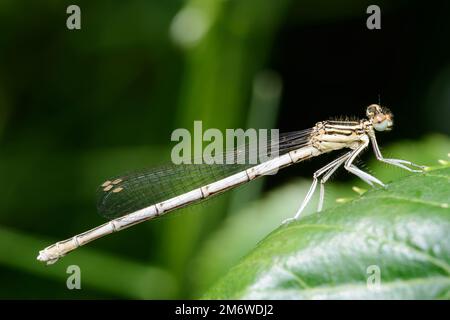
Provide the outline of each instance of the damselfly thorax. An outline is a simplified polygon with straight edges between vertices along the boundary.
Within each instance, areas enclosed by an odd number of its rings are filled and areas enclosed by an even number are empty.
[[[356,149],[362,142],[361,137],[370,130],[373,130],[369,121],[363,121],[357,122],[355,121],[326,121],[322,122],[318,122],[315,126],[311,138],[312,145],[323,153],[345,148]]]

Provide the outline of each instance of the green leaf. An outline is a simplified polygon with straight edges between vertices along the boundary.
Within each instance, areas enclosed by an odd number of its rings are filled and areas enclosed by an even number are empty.
[[[352,201],[317,214],[306,216],[298,221],[280,227],[270,234],[238,264],[227,273],[204,297],[208,299],[423,299],[448,298],[450,294],[450,213],[449,205],[450,193],[450,167],[446,166],[426,173],[407,176],[387,185],[387,189],[375,189]]]

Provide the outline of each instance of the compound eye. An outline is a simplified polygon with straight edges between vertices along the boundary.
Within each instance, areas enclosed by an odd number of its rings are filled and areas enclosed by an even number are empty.
[[[366,110],[366,113],[367,117],[373,117],[375,114],[380,112],[381,111],[381,107],[380,106],[376,104],[371,104],[373,105],[368,106]]]
[[[387,131],[391,130],[393,125],[393,121],[387,118],[382,121],[378,122],[374,122],[373,125],[374,129],[378,131]]]

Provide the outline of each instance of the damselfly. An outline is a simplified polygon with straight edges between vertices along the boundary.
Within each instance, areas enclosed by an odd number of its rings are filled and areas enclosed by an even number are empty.
[[[278,156],[258,164],[188,165],[171,165],[157,169],[140,171],[111,179],[100,185],[98,208],[100,213],[111,220],[104,224],[63,241],[58,242],[41,251],[36,259],[51,264],[56,262],[59,258],[85,244],[111,233],[118,231],[147,220],[153,219],[179,208],[201,201],[289,165],[336,150],[348,149],[345,153],[313,174],[313,183],[295,215],[291,220],[298,219],[310,200],[319,183],[320,187],[318,211],[322,210],[324,198],[324,185],[334,172],[341,166],[372,186],[376,184],[385,187],[380,180],[352,164],[355,159],[371,142],[376,158],[381,161],[414,172],[420,172],[425,168],[405,160],[384,158],[379,150],[374,131],[390,131],[393,125],[393,114],[386,108],[372,103],[366,110],[367,119],[353,120],[334,120],[319,122],[312,128],[280,135],[275,145],[278,151]],[[238,154],[243,149],[238,149],[233,152]]]

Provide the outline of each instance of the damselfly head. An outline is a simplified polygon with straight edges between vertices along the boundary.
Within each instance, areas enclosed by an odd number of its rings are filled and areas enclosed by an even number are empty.
[[[367,107],[366,114],[373,126],[375,130],[380,131],[388,131],[392,129],[393,125],[393,115],[391,111],[387,108],[381,106],[377,104],[373,104]]]

